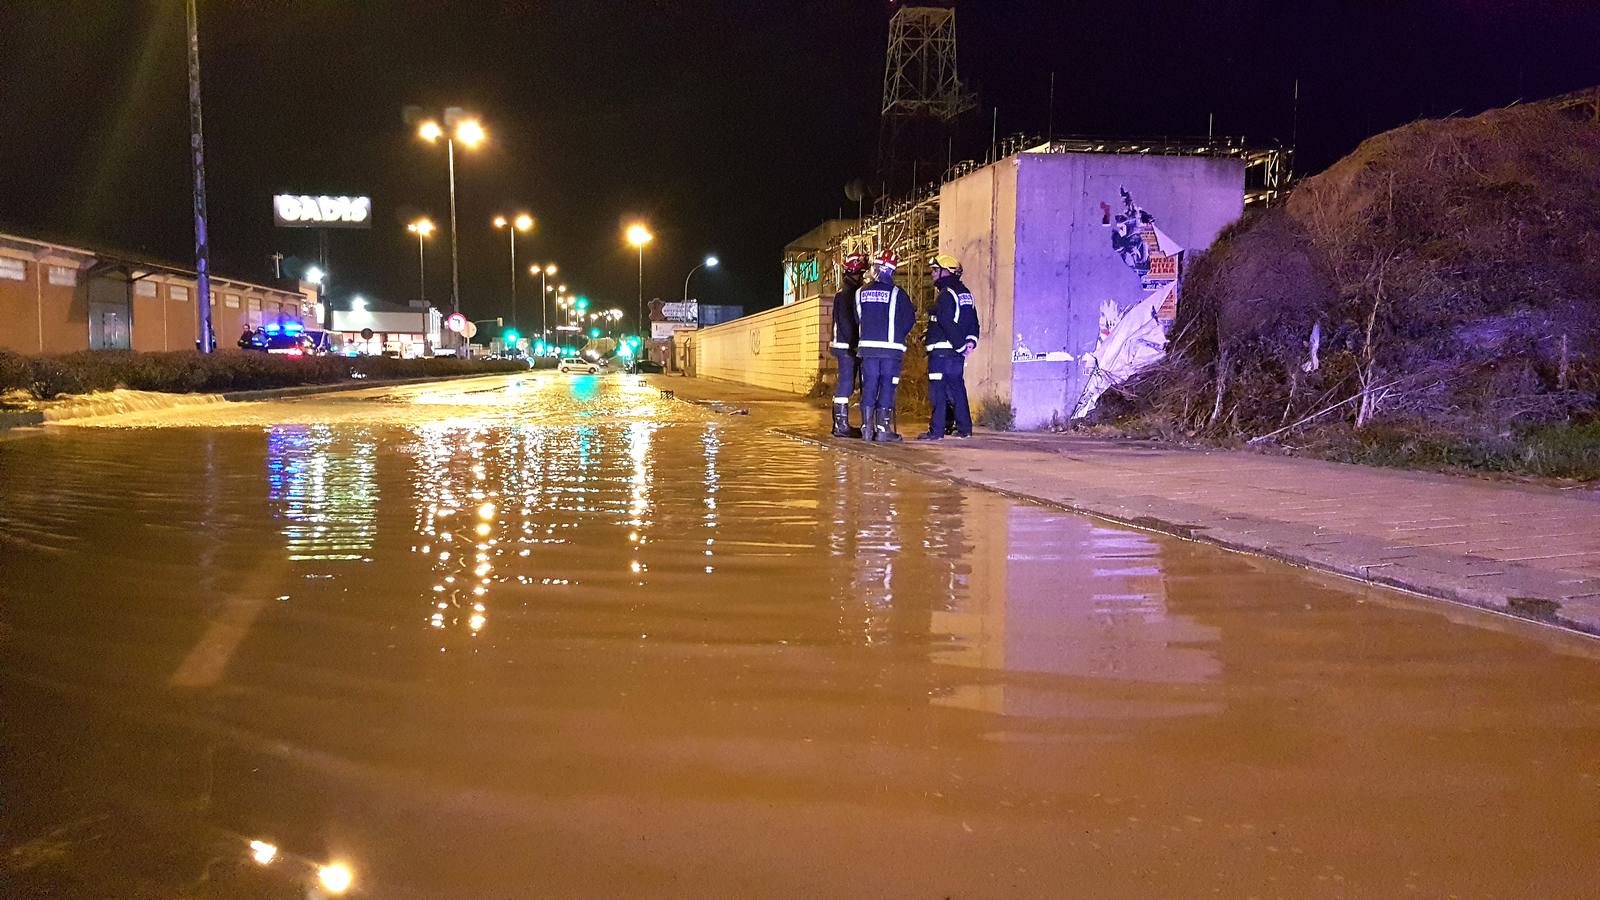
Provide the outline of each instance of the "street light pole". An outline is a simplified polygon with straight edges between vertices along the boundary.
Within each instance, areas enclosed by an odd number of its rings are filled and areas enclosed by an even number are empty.
[[[625,234],[627,241],[638,249],[638,326],[642,336],[644,330],[642,271],[642,255],[644,245],[654,239],[651,233],[642,223],[635,223],[627,228]]]
[[[557,267],[555,263],[535,264],[529,271],[539,275],[541,279],[541,337],[548,341],[548,315],[547,311],[549,287],[547,283],[548,276],[556,273]]]
[[[426,302],[425,289],[425,266],[424,237],[420,229],[418,230],[419,252],[419,301],[424,303]]]
[[[447,151],[449,178],[449,190],[451,241],[452,283],[452,314],[460,314],[457,210],[454,165],[454,138],[452,134],[447,140]]]
[[[454,167],[454,149],[457,138],[470,149],[479,146],[487,137],[480,122],[474,118],[466,117],[460,108],[451,107],[445,111],[444,125],[431,119],[422,123],[418,132],[421,138],[433,144],[441,137],[446,138],[450,212],[452,283],[452,313],[460,313],[459,278],[458,225],[456,191],[456,181]]]
[[[707,256],[702,263],[691,269],[685,279],[683,300],[686,304],[689,298],[688,294],[690,281],[695,272],[702,268],[715,268],[719,263],[718,257],[714,256]]]
[[[417,235],[419,244],[419,301],[426,302],[425,283],[424,239],[435,230],[432,222],[425,217],[407,225],[407,229]]]
[[[195,247],[197,282],[198,337],[197,346],[201,353],[210,354],[215,348],[210,301],[209,244],[207,220],[199,54],[198,21],[196,0],[188,0],[187,5],[189,94],[191,123],[191,156],[193,180],[193,209],[195,224]]]

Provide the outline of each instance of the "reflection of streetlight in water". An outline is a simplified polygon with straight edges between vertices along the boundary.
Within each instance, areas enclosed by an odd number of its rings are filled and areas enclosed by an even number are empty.
[[[338,560],[366,560],[375,539],[378,492],[376,477],[377,440],[365,430],[347,436],[327,425],[280,425],[268,431],[267,474],[269,499],[282,507],[282,531],[291,561]]]

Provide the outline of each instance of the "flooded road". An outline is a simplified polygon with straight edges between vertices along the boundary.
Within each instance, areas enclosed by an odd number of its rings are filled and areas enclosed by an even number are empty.
[[[1593,642],[1306,574],[1282,565],[1098,523],[781,437],[745,418],[662,398],[642,380],[536,375],[149,413],[0,443],[0,895],[37,897],[306,897],[335,893],[381,897],[838,896],[933,897],[1593,897],[1600,893],[1600,660]]]

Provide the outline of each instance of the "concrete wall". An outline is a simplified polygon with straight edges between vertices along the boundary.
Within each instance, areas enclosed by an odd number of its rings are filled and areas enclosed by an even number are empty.
[[[940,248],[962,259],[981,314],[986,337],[969,364],[969,392],[976,400],[992,393],[1010,399],[1018,428],[1038,428],[1069,417],[1088,379],[1083,357],[1096,347],[1103,303],[1112,302],[1123,312],[1147,296],[1139,277],[1111,247],[1111,229],[1102,224],[1102,202],[1119,212],[1123,187],[1167,235],[1191,254],[1206,248],[1243,210],[1244,172],[1241,161],[1220,158],[1105,154],[1019,154],[945,185],[941,195]],[[1019,360],[1023,347],[1037,359]]]
[[[683,359],[685,369],[693,376],[743,383],[766,388],[800,394],[809,392],[820,375],[826,335],[821,302],[813,299],[761,312],[726,323],[679,334],[684,346]]]
[[[945,184],[940,193],[940,251],[954,255],[964,266],[963,280],[973,293],[983,336],[976,351],[969,358],[965,372],[969,397],[975,408],[986,402],[1008,403],[1012,393],[1011,345],[1013,333],[1013,305],[1016,257],[1015,248],[1017,161],[1016,156]]]

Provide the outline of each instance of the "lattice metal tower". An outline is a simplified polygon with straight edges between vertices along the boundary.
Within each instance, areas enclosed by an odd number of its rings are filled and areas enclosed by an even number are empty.
[[[948,7],[904,5],[895,12],[890,23],[881,114],[885,116],[927,116],[948,122],[975,105],[975,98],[965,90],[957,75],[955,10]]]
[[[939,176],[955,121],[960,114],[975,107],[975,96],[966,90],[958,77],[955,11],[950,5],[901,5],[890,18],[880,128],[879,157],[880,178],[890,195],[913,189],[916,183]]]

